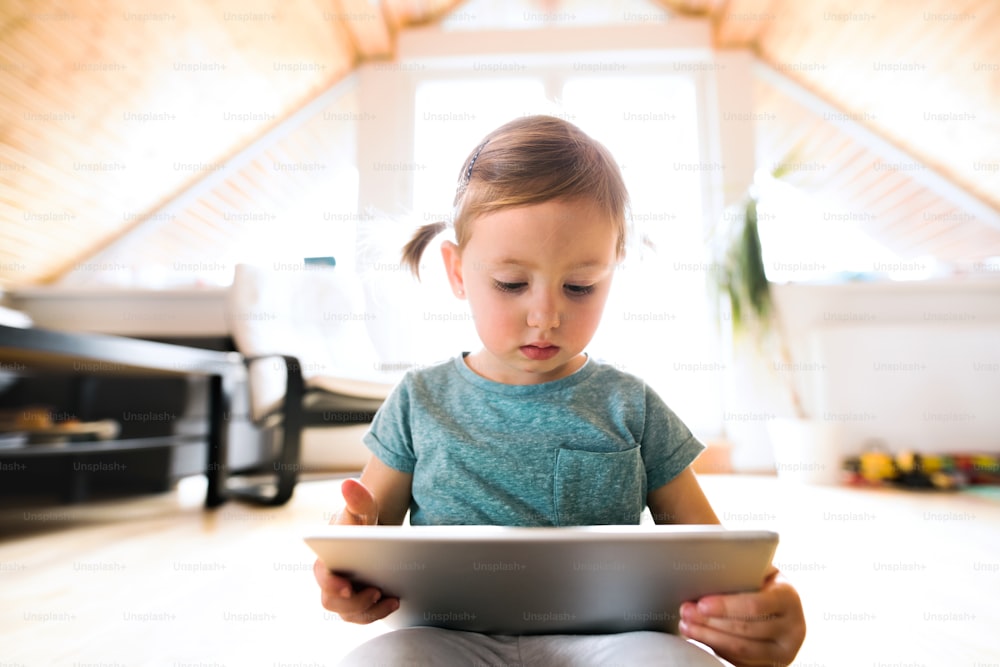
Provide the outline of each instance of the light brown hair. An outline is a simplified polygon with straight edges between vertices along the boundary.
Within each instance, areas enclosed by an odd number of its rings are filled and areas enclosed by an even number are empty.
[[[628,195],[619,167],[607,149],[572,123],[552,116],[537,115],[518,118],[491,132],[467,157],[460,172],[454,204],[454,226],[457,245],[463,249],[471,234],[472,222],[480,216],[500,210],[538,204],[557,199],[586,199],[595,203],[607,216],[618,232],[616,251],[618,259],[624,258],[626,238]],[[419,279],[418,265],[425,248],[433,238],[448,226],[444,221],[422,225],[403,249],[402,259]]]

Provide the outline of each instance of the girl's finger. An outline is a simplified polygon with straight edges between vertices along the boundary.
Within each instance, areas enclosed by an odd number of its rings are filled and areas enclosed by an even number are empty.
[[[703,616],[695,614],[684,619],[690,624],[694,624],[714,629],[733,636],[756,640],[772,640],[780,637],[784,629],[781,617],[770,615],[756,617],[732,618],[709,616]]]
[[[348,622],[359,624],[368,624],[383,619],[398,608],[399,602],[397,598],[386,598],[381,600],[362,611],[351,613],[341,614],[341,618]]]
[[[681,634],[689,638],[707,645],[720,657],[731,662],[741,664],[763,664],[770,665],[775,664],[777,656],[782,650],[773,640],[751,639],[730,634],[724,631],[703,625],[690,623],[682,620],[679,627]]]

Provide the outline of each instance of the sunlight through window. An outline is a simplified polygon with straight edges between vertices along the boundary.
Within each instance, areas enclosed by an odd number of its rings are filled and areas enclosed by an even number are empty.
[[[694,429],[716,433],[720,419],[721,374],[703,372],[718,356],[705,295],[705,251],[702,204],[703,172],[696,166],[703,160],[699,137],[695,80],[687,76],[655,73],[625,76],[592,76],[568,71],[544,79],[514,78],[503,80],[433,80],[417,87],[415,110],[414,163],[427,166],[414,173],[413,206],[416,223],[449,218],[458,170],[468,155],[486,133],[514,117],[541,112],[566,118],[606,145],[619,163],[631,197],[632,236],[627,257],[620,266],[601,327],[590,348],[591,352],[643,377]],[[442,307],[455,308],[452,296],[442,295]]]

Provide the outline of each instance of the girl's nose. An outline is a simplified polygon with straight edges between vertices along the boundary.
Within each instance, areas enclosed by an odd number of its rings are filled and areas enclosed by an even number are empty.
[[[560,316],[556,298],[549,294],[547,290],[540,290],[538,294],[534,296],[528,310],[527,321],[527,325],[532,328],[536,328],[545,330],[559,327],[560,323]]]

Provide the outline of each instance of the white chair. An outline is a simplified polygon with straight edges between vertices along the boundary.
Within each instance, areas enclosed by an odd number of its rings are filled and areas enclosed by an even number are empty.
[[[369,326],[375,316],[366,309],[364,292],[357,276],[334,267],[315,268],[295,267],[279,264],[269,268],[240,263],[236,268],[226,307],[230,329],[237,350],[243,355],[247,366],[252,421],[261,429],[281,428],[281,443],[273,468],[275,481],[257,485],[227,486],[229,495],[261,504],[280,505],[290,498],[299,475],[304,430],[318,427],[363,430],[401,375],[400,370],[384,370],[371,342]]]

